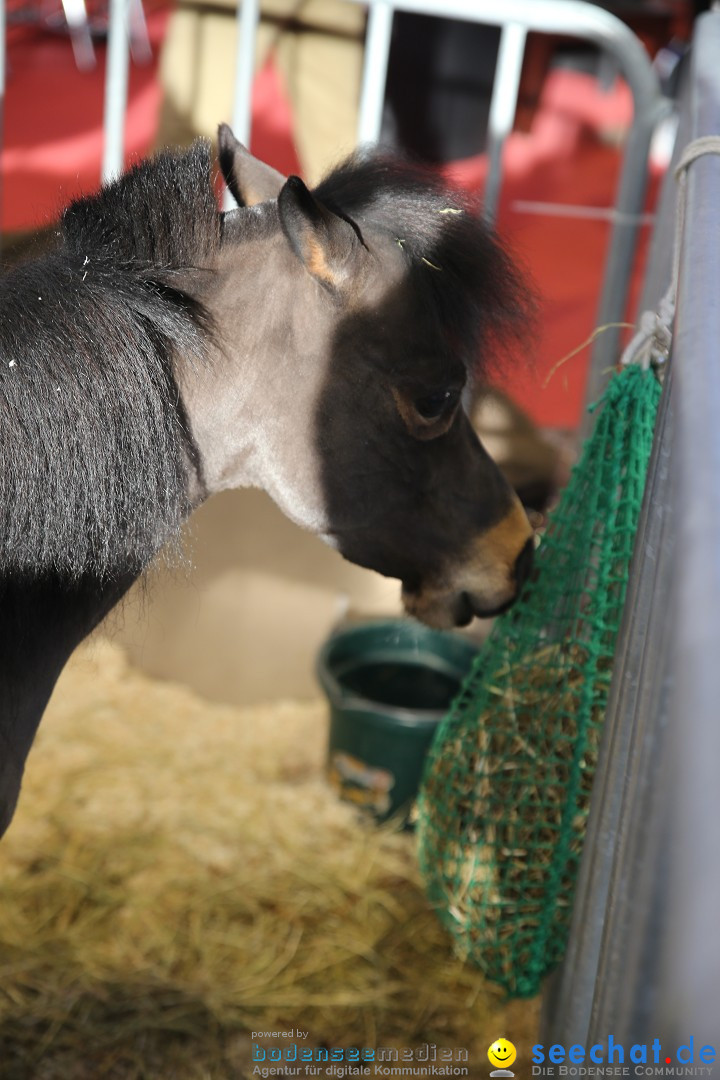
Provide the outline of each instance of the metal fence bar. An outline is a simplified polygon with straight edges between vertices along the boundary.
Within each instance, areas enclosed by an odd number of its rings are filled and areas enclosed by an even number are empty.
[[[360,144],[378,141],[380,135],[392,30],[393,8],[389,3],[379,2],[371,5],[368,19],[357,135]]]
[[[104,114],[104,144],[101,173],[103,184],[122,174],[124,162],[124,132],[127,104],[129,65],[128,0],[110,0],[106,65]]]
[[[652,135],[660,119],[669,113],[670,104],[662,99],[658,91],[656,99],[642,112],[637,111],[626,143],[615,209],[622,215],[639,215],[643,207],[647,185],[647,161]],[[612,228],[610,246],[606,259],[602,291],[597,317],[597,327],[623,321],[637,242],[638,220],[629,217],[625,220],[617,219]],[[611,327],[597,337],[593,350],[585,393],[585,402],[590,403],[598,399],[607,381],[607,371],[618,359],[620,348],[620,328]]]
[[[587,1040],[596,1041],[601,1031],[631,1045],[647,1034],[656,1011],[665,893],[656,880],[667,838],[667,777],[663,774],[667,761],[667,723],[671,674],[670,653],[671,623],[667,616],[672,607],[675,535],[673,450],[675,425],[674,377],[671,369],[666,380],[664,398],[655,441],[655,470],[651,473],[645,500],[648,528],[638,534],[635,553],[636,583],[629,595],[627,658],[624,667],[624,683],[619,686],[619,707],[612,721],[619,753],[609,755],[607,767],[619,798],[603,806],[602,817],[611,823],[609,872],[604,894],[604,918]],[[622,671],[622,651],[616,651]]]
[[[488,147],[489,167],[484,196],[484,217],[489,222],[493,222],[496,216],[501,184],[502,152],[506,140],[512,129],[515,117],[527,32],[526,28],[518,23],[507,23],[502,28],[490,106],[488,126]]]
[[[233,130],[237,138],[249,148],[251,131],[252,103],[252,89],[255,67],[255,41],[260,12],[260,0],[238,0],[237,17],[237,42],[235,80],[232,117]]]
[[[6,0],[0,0],[0,102],[4,107],[4,101],[6,88],[7,70],[7,17]],[[2,140],[0,140],[0,145],[2,145]]]
[[[235,75],[232,114],[232,127],[237,138],[249,148],[250,144],[252,123],[252,92],[255,70],[255,45],[260,12],[260,0],[238,0],[236,26],[237,33]],[[230,211],[236,204],[230,189],[226,187],[223,194],[223,208]]]
[[[63,10],[72,45],[75,61],[80,70],[92,70],[95,65],[95,52],[92,39],[85,0],[62,0]]]
[[[0,0],[0,147],[4,147],[4,131],[5,101],[7,74],[7,17],[6,0]],[[2,174],[0,170],[0,212],[2,208],[3,185],[2,180]]]
[[[669,876],[657,885],[669,891],[666,967],[659,1015],[669,1038],[686,1043],[689,1034],[694,1034],[696,1047],[720,1043],[720,935],[717,930],[720,907],[720,785],[717,778],[720,759],[720,490],[720,334],[718,330],[718,299],[720,291],[720,154],[702,156],[690,166],[687,183],[686,221],[681,257],[673,359],[677,384],[678,543],[675,570],[677,589],[672,658],[675,686],[670,718],[672,733],[672,783],[668,795],[673,814]],[[720,135],[720,11],[703,15],[696,24],[692,62],[692,136]]]

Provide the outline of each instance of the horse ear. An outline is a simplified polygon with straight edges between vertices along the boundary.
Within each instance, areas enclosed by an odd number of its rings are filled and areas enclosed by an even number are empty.
[[[226,124],[221,124],[218,129],[218,157],[221,170],[228,187],[239,206],[250,206],[276,198],[285,182],[285,178],[281,173],[254,157],[244,145],[236,139],[230,127]]]
[[[351,224],[331,211],[314,197],[299,177],[291,175],[284,185],[277,199],[281,225],[294,251],[304,264],[307,270],[323,284],[334,289],[340,289],[349,275],[351,259],[357,249],[360,240]]]

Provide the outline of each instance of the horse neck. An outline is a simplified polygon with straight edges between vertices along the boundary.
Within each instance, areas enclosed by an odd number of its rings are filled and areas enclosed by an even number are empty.
[[[58,677],[74,648],[94,629],[132,584],[133,576],[111,583],[82,580],[71,585],[50,577],[33,580],[7,580],[0,583],[0,765],[0,836],[12,818],[18,795],[25,761],[46,706]]]

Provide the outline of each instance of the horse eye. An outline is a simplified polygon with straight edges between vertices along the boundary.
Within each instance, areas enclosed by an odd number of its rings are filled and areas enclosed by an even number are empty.
[[[459,398],[459,392],[455,390],[450,389],[426,395],[415,400],[414,405],[418,413],[425,419],[429,420],[438,418],[455,406]]]

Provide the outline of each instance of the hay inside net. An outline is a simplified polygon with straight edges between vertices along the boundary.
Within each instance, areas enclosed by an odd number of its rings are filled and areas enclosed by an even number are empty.
[[[533,579],[512,611],[498,620],[435,739],[426,769],[419,807],[419,847],[421,868],[429,896],[460,953],[515,997],[537,994],[542,978],[560,961],[565,947],[615,649],[651,447],[661,385],[653,371],[630,365],[615,375],[601,401],[595,427],[539,547]]]

